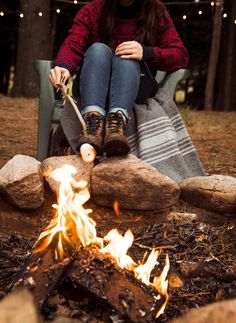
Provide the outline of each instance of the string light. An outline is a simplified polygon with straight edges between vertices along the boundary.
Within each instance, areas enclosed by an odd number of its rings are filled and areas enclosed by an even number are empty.
[[[217,1],[210,1],[203,0],[205,1],[199,0],[192,0],[192,2],[190,1],[186,1],[186,4],[189,4],[190,6],[191,2],[193,6],[197,6],[200,4],[207,4],[213,7],[214,6],[216,5]],[[170,5],[182,5],[183,1],[172,3],[174,2],[168,2],[167,0],[166,4],[167,6]],[[51,7],[50,11],[54,11],[58,14],[62,13],[60,8],[54,8],[56,7],[52,8]],[[9,11],[2,12],[4,11],[0,11],[0,17],[2,17],[9,13],[11,14],[14,13],[10,11],[8,12]],[[188,14],[183,14],[182,17],[183,20],[187,20],[189,18],[189,14],[187,13]],[[35,13],[40,17],[44,16],[43,15],[43,12],[41,11]],[[199,16],[203,15],[203,10],[198,10],[197,12]],[[77,4],[80,2],[77,0],[71,0],[70,4],[71,3]],[[225,11],[223,14],[223,18],[227,18],[229,16],[228,15]],[[24,14],[20,12],[19,16],[20,18],[24,18]],[[61,0],[57,0],[55,1],[64,2],[68,2],[69,4],[69,0],[64,0],[66,1]],[[89,1],[82,1],[79,3],[84,4],[89,3]],[[232,23],[236,25],[236,19],[233,19]],[[191,12],[192,14],[192,9]]]

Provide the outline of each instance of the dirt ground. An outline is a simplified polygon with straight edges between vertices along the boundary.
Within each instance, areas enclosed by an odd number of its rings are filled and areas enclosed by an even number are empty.
[[[223,112],[215,112],[195,111],[184,109],[181,112],[195,146],[199,154],[206,171],[211,174],[215,173],[236,176],[236,146],[235,142],[236,134],[236,112],[225,113]],[[11,158],[16,154],[25,154],[35,157],[37,149],[37,121],[38,99],[12,98],[0,96],[0,168]]]

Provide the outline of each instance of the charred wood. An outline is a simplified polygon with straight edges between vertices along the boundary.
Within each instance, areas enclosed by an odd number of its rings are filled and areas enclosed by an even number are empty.
[[[200,263],[194,262],[188,262],[186,261],[180,264],[180,270],[183,276],[187,278],[201,277],[203,278],[212,277],[218,280],[226,282],[232,282],[236,280],[236,273],[234,272],[224,272],[223,270],[216,266],[208,263],[198,262]]]
[[[31,254],[24,269],[21,271],[12,285],[12,290],[13,290],[19,287],[26,287],[30,290],[33,295],[36,302],[41,306],[55,288],[58,286],[64,275],[70,266],[72,261],[73,261],[73,257],[67,258],[60,262],[55,261],[54,252],[50,249],[49,249],[39,254]]]
[[[164,302],[164,297],[160,296],[156,290],[143,284],[127,271],[116,267],[112,261],[100,253],[95,249],[88,249],[90,250],[81,249],[79,253],[76,254],[75,260],[72,265],[67,274],[67,277],[74,288],[84,291],[87,290],[88,293],[94,297],[106,302],[120,313],[125,319],[137,322],[149,322],[153,320],[158,310]]]

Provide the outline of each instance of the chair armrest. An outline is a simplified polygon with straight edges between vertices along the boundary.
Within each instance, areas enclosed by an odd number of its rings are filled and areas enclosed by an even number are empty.
[[[47,157],[48,153],[49,138],[51,129],[51,120],[53,112],[55,101],[56,100],[55,91],[49,80],[49,72],[53,65],[53,62],[49,60],[37,60],[34,62],[34,66],[39,75],[40,79],[40,96],[39,103],[38,126],[38,136],[37,143],[38,141],[37,159],[41,161]]]
[[[173,72],[168,73],[159,71],[157,72],[156,79],[158,82],[161,88],[163,88],[167,94],[168,93],[171,97],[174,97],[175,91],[178,83],[183,80],[187,79],[190,75],[190,71],[186,69],[180,69]]]

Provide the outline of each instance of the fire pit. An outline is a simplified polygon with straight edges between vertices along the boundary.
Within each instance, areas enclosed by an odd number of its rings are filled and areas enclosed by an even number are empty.
[[[164,269],[159,276],[151,277],[151,273],[157,262],[160,251],[153,249],[148,256],[146,255],[140,263],[135,262],[127,253],[133,242],[134,238],[132,231],[128,229],[123,236],[117,229],[110,230],[104,238],[97,237],[95,221],[90,216],[92,210],[83,207],[90,197],[86,182],[82,181],[76,182],[73,176],[77,171],[71,166],[65,166],[54,171],[51,176],[60,183],[58,190],[58,204],[52,205],[56,210],[56,214],[45,231],[41,233],[33,248],[33,252],[24,270],[20,275],[13,287],[26,286],[30,288],[38,304],[42,306],[59,282],[66,277],[75,288],[84,289],[103,301],[105,300],[125,318],[137,322],[149,322],[159,317],[164,312],[168,299],[168,283],[167,276],[169,268],[169,261],[168,254],[166,254]]]
[[[172,213],[176,216],[167,222],[160,222],[166,217],[160,215],[131,212],[119,211],[119,205],[115,203],[116,216],[106,209],[99,208],[92,214],[90,209],[86,209],[83,204],[91,204],[85,183],[78,183],[73,180],[71,168],[63,171],[63,180],[59,191],[58,202],[53,204],[57,214],[34,243],[32,255],[26,254],[26,249],[31,250],[32,245],[20,237],[0,236],[1,251],[0,276],[0,288],[6,292],[8,283],[12,282],[12,273],[19,271],[17,277],[10,286],[27,286],[33,294],[46,320],[53,319],[59,316],[80,318],[87,322],[99,320],[103,322],[133,321],[148,322],[155,321],[155,316],[159,316],[158,321],[167,322],[192,308],[217,301],[236,297],[235,228],[234,220],[230,219],[210,225],[194,218],[185,222],[177,219],[178,214],[186,214],[187,207],[182,201],[178,207],[183,209]],[[114,226],[108,223],[112,216],[117,229],[109,230]],[[106,225],[100,226],[99,217],[105,219]],[[189,216],[197,210],[189,209]],[[168,263],[167,252],[170,258],[170,272]],[[163,314],[160,314],[170,298]],[[127,228],[132,224],[132,232]],[[167,296],[167,276],[169,283]],[[158,257],[160,264],[155,266]],[[58,179],[59,171],[54,174]],[[162,285],[155,285],[162,280]],[[84,224],[88,226],[84,231]]]

